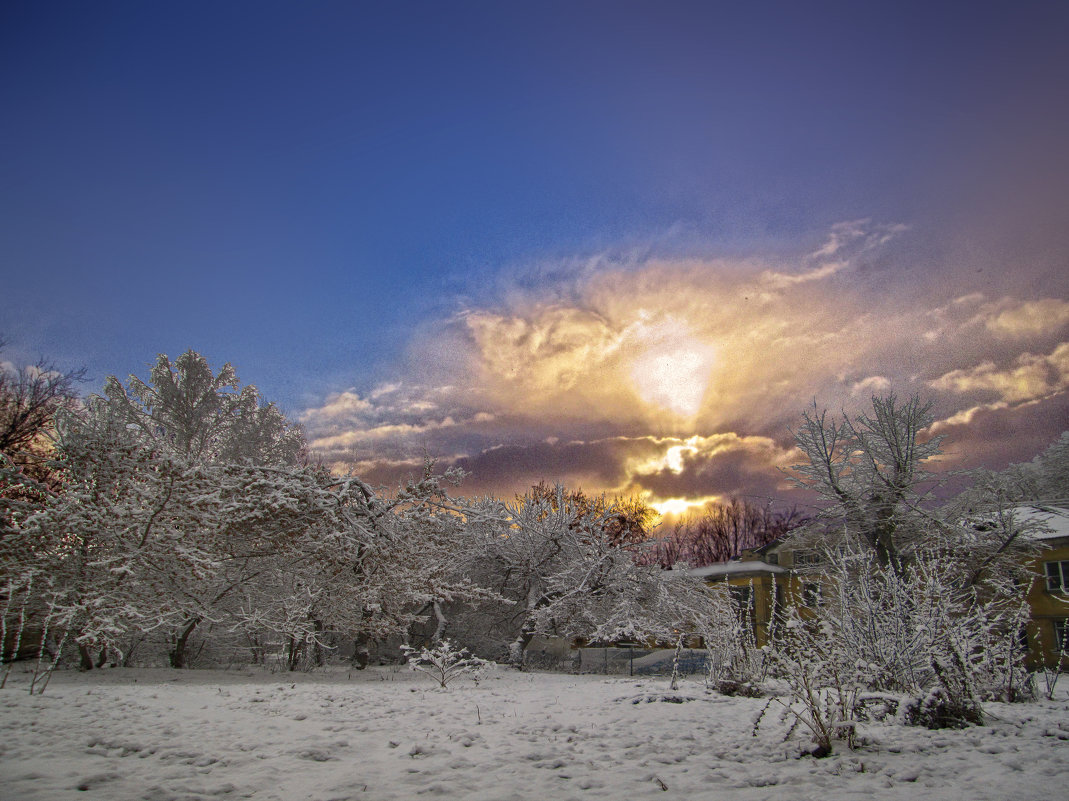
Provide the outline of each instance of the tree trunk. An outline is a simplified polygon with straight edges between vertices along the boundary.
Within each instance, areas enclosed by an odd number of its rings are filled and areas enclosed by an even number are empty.
[[[370,649],[371,637],[365,633],[361,633],[356,636],[354,640],[354,653],[352,659],[352,665],[359,670],[365,669],[368,665],[370,661]]]
[[[313,624],[316,635],[313,645],[313,662],[315,667],[323,667],[326,662],[326,653],[321,640],[321,636],[324,631],[324,626],[321,620],[317,619],[313,619]]]
[[[433,610],[437,623],[434,633],[431,639],[431,644],[436,645],[442,641],[448,621],[441,608],[439,601],[436,598],[432,603]]]
[[[672,672],[671,677],[670,690],[674,691],[678,691],[679,675],[679,664],[682,653],[685,635],[680,634],[676,644],[672,664]]]
[[[303,642],[297,640],[295,636],[290,636],[287,648],[287,667],[290,672],[296,671],[303,651]]]
[[[535,627],[529,623],[525,623],[516,639],[509,646],[509,661],[512,666],[522,670],[524,669],[526,649],[535,635]]]
[[[175,641],[174,647],[169,654],[169,659],[171,667],[177,669],[181,669],[187,667],[187,648],[189,639],[200,620],[199,618],[193,618],[188,622],[186,626],[178,636]]]

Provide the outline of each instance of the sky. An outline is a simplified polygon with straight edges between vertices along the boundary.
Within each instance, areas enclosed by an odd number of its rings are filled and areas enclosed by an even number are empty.
[[[0,359],[17,365],[43,356],[65,369],[88,368],[87,393],[99,390],[106,376],[144,375],[157,354],[198,350],[217,368],[227,361],[304,428],[315,451],[331,465],[391,487],[431,459],[469,471],[462,492],[511,495],[542,479],[612,494],[639,494],[666,512],[736,496],[759,502],[792,498],[783,470],[798,460],[789,431],[807,407],[862,412],[874,393],[930,397],[949,470],[1029,460],[1069,426],[1069,48],[1069,5],[1062,3],[316,2],[14,2],[0,6],[0,333],[7,343]]]

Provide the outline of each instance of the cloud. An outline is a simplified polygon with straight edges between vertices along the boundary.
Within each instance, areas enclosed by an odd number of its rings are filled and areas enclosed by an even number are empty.
[[[1019,355],[1010,367],[998,368],[995,363],[988,361],[974,367],[950,371],[931,382],[932,388],[955,392],[960,394],[977,393],[995,394],[1005,405],[1039,399],[1069,389],[1069,342],[1058,345],[1049,355],[1038,355],[1027,353]]]
[[[621,332],[614,330],[610,323],[592,310],[557,306],[546,306],[533,309],[524,317],[480,311],[469,312],[462,318],[478,350],[484,371],[535,392],[550,393],[570,390],[582,378],[606,363],[620,347]]]
[[[318,421],[335,420],[340,418],[349,419],[359,418],[361,414],[372,408],[370,403],[366,400],[361,398],[353,389],[337,393],[333,393],[327,397],[326,402],[320,407],[314,410],[307,410],[302,416],[302,421],[308,422],[314,418]]]
[[[424,453],[470,472],[465,491],[510,496],[543,479],[618,494],[636,493],[672,509],[735,495],[790,498],[792,491],[781,470],[797,460],[789,428],[811,402],[835,411],[861,411],[872,393],[935,394],[943,431],[968,444],[974,459],[992,451],[975,432],[988,423],[1007,431],[1015,420],[1035,422],[1035,406],[1064,421],[1069,382],[1069,346],[1060,339],[1069,304],[1043,293],[1017,295],[1004,288],[930,276],[921,288],[905,227],[860,220],[833,226],[823,246],[730,258],[598,257],[539,264],[529,275],[516,277],[490,302],[471,304],[452,317],[428,322],[411,341],[409,364],[389,384],[334,393],[302,416],[314,449],[339,470],[351,465],[387,485],[421,469]],[[999,436],[997,447],[1012,448],[1011,438]],[[894,284],[888,278],[905,274],[911,279]]]
[[[884,394],[890,390],[892,386],[891,380],[884,376],[870,376],[854,383],[850,391],[851,396],[868,396]]]
[[[976,421],[979,415],[988,412],[1001,410],[1009,408],[1009,404],[1003,401],[993,403],[977,405],[959,411],[952,414],[944,420],[936,421],[931,427],[934,433],[938,433],[948,428],[958,426],[968,426]]]
[[[875,225],[868,219],[837,223],[832,226],[827,239],[821,247],[809,255],[808,261],[818,265],[790,273],[768,270],[761,273],[758,281],[769,290],[782,290],[798,284],[824,280],[855,265],[860,255],[881,247],[908,230],[908,226],[900,224],[886,225]]]
[[[795,274],[787,274],[770,271],[763,272],[760,277],[760,282],[771,289],[784,289],[794,285],[814,281],[818,281],[829,277],[849,266],[849,262],[842,261],[827,263],[818,268]]]
[[[987,327],[996,334],[1014,337],[1023,337],[1057,331],[1069,324],[1069,302],[1051,298],[1046,298],[1031,302],[1019,303],[1000,312],[986,321]]]
[[[817,260],[836,256],[851,247],[857,251],[867,251],[884,245],[894,237],[909,230],[909,226],[902,224],[886,224],[874,225],[869,217],[852,221],[840,222],[832,225],[824,244],[817,250],[810,254],[810,259]]]
[[[636,392],[643,401],[690,419],[700,410],[717,354],[716,348],[705,342],[686,324],[669,316],[651,322],[647,315],[629,328],[624,338],[635,340],[635,355],[631,363],[629,374]]]
[[[626,464],[627,484],[620,488],[623,494],[635,493],[657,499],[690,499],[693,506],[703,505],[711,500],[723,501],[732,497],[769,498],[780,494],[787,484],[783,471],[798,461],[799,455],[791,446],[785,447],[771,438],[758,436],[741,436],[735,433],[723,433],[705,437],[667,438],[655,440],[658,451],[651,456],[633,459]]]
[[[1065,395],[1057,395],[1013,405],[997,401],[972,406],[934,424],[930,430],[945,437],[943,448],[949,464],[958,469],[970,469],[978,467],[1001,469],[1010,463],[1028,461],[1043,450],[1065,430],[1068,419]]]

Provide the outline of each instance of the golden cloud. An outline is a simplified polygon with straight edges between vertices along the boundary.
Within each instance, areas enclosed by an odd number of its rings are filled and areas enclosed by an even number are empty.
[[[879,395],[886,393],[891,390],[892,386],[891,380],[884,376],[869,376],[853,384],[850,393],[853,397]]]
[[[608,270],[589,278],[571,307],[538,303],[508,311],[472,311],[460,318],[472,345],[468,354],[470,374],[478,377],[478,392],[488,394],[498,406],[581,418],[639,422],[657,433],[719,426],[746,408],[755,410],[775,404],[782,393],[815,390],[810,377],[848,371],[859,347],[875,340],[875,328],[887,324],[866,315],[860,304],[841,297],[832,305],[812,281],[779,284],[774,295],[754,275],[752,263],[651,262],[640,267]]]
[[[420,464],[423,452],[470,470],[474,489],[509,494],[543,479],[562,480],[595,491],[642,494],[661,508],[676,510],[736,494],[774,495],[787,487],[780,470],[797,461],[788,427],[813,400],[833,410],[858,407],[867,394],[937,392],[945,425],[965,426],[996,408],[1055,396],[1069,389],[1069,345],[1052,338],[1069,317],[1069,304],[1049,298],[990,298],[960,285],[932,287],[922,296],[889,291],[878,270],[886,248],[905,228],[857,221],[836,226],[823,246],[790,258],[595,260],[561,283],[539,290],[510,291],[501,305],[472,306],[454,317],[429,326],[412,344],[412,368],[401,380],[361,394],[353,390],[337,393],[302,417],[315,448],[337,462],[359,463],[389,478]]]
[[[933,388],[964,394],[973,392],[994,393],[1006,404],[1036,400],[1069,389],[1069,343],[1061,343],[1049,355],[1021,354],[1009,368],[1001,369],[989,361],[971,368],[954,370],[943,375],[931,382]]]
[[[1031,302],[1018,303],[1000,312],[986,322],[988,328],[996,334],[1015,337],[1031,336],[1048,332],[1056,332],[1069,323],[1069,303],[1058,299],[1045,298]]]

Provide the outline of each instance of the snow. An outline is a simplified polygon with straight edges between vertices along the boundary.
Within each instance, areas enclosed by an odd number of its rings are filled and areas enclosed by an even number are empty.
[[[1052,540],[1064,538],[1069,538],[1069,510],[1053,506],[1031,507],[1017,507],[1016,512],[1022,522],[1039,525],[1043,529],[1029,533],[1031,537],[1037,540]]]
[[[742,574],[763,573],[778,574],[787,572],[785,568],[760,561],[734,561],[693,568],[687,572],[691,576],[703,578]]]
[[[122,669],[56,673],[45,695],[27,695],[28,674],[15,672],[0,695],[0,797],[32,801],[97,798],[112,801],[189,801],[242,798],[328,801],[433,798],[485,800],[611,798],[821,799],[989,799],[1062,797],[1069,782],[1069,703],[1063,691],[1058,700],[1015,705],[987,704],[988,727],[933,731],[890,724],[860,724],[864,747],[819,759],[802,755],[809,742],[797,735],[784,742],[785,729],[771,709],[754,737],[752,722],[766,701],[706,694],[700,680],[683,681],[678,692],[668,691],[668,680],[519,672],[499,667],[477,684],[461,678],[444,691],[424,676],[399,667],[379,667],[360,672],[335,668],[312,673]]]

